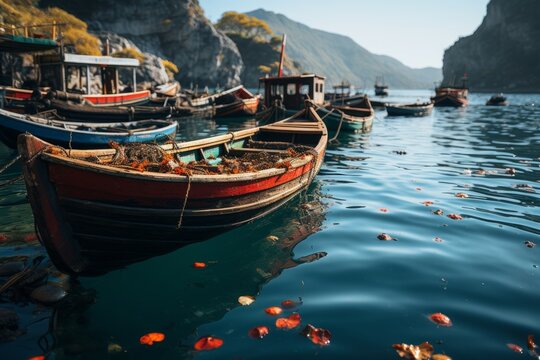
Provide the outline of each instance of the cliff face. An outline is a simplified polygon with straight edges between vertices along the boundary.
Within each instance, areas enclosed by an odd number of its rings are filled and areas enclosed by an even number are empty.
[[[540,91],[540,44],[538,40],[540,36],[540,0],[518,0],[514,1],[500,0],[491,0],[487,8],[487,13],[481,25],[472,35],[460,39],[445,52],[443,69],[444,83],[451,84],[456,79],[460,79],[465,71],[468,75],[470,89],[478,91],[514,91],[518,92],[535,91]]]
[[[97,32],[106,31],[118,34],[130,40],[144,52],[151,53],[169,60],[176,64],[182,70],[175,77],[185,84],[190,83],[198,83],[200,87],[208,85],[213,87],[217,84],[228,87],[239,83],[243,65],[240,54],[234,42],[217,30],[205,17],[197,0],[94,0],[90,2],[86,0],[42,0],[40,6],[59,6],[89,23],[89,30]]]

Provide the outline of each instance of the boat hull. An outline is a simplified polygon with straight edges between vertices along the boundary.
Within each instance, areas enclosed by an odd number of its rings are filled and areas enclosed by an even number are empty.
[[[419,117],[426,116],[430,115],[433,109],[433,104],[423,106],[396,106],[386,105],[386,109],[389,116],[406,116]]]
[[[295,135],[297,139],[318,139],[313,155],[304,157],[289,168],[274,168],[253,173],[235,175],[185,176],[155,173],[142,173],[137,171],[113,168],[98,164],[90,166],[85,162],[42,152],[48,145],[30,135],[19,136],[19,149],[25,161],[24,172],[27,189],[39,237],[58,269],[66,273],[86,275],[99,274],[215,236],[261,217],[278,208],[309,185],[321,167],[327,140],[326,129],[319,118],[320,128],[312,127]],[[282,140],[290,137],[287,126],[276,124],[268,127],[246,130],[203,140],[206,145],[234,150],[242,141],[247,141],[259,131],[268,131],[269,139]],[[190,144],[201,144],[200,140],[181,144],[181,148],[198,153],[208,151]]]
[[[374,114],[364,117],[357,117],[348,115],[340,111],[333,110],[324,108],[318,108],[317,112],[321,117],[325,123],[328,129],[332,130],[336,130],[340,127],[340,131],[361,132],[367,132],[371,131],[373,123],[374,118]]]
[[[219,105],[215,106],[215,117],[230,117],[251,116],[256,114],[258,107],[260,98],[255,97],[250,99],[242,99],[231,104]]]

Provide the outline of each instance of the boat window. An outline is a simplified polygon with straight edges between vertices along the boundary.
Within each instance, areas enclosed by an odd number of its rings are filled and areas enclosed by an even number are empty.
[[[324,85],[322,83],[319,85],[319,89],[322,94],[324,92],[323,87]]]
[[[300,94],[305,95],[309,95],[309,90],[310,86],[306,84],[307,85],[302,85],[300,88]]]
[[[271,94],[272,96],[279,95],[283,95],[284,93],[284,86],[282,85],[272,85],[271,88]]]
[[[287,95],[296,95],[296,84],[294,83],[289,83],[291,84],[287,84]]]

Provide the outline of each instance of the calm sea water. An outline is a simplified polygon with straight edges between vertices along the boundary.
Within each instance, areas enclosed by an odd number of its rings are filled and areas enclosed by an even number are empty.
[[[272,215],[211,240],[98,277],[78,279],[65,302],[52,309],[24,303],[5,303],[0,306],[15,308],[28,332],[16,341],[0,344],[1,359],[21,359],[48,351],[51,359],[262,359],[306,359],[311,358],[398,359],[391,344],[431,342],[438,353],[445,353],[455,359],[499,359],[528,358],[508,350],[506,343],[515,343],[526,349],[527,334],[534,334],[540,343],[540,107],[540,95],[509,95],[510,107],[499,108],[483,106],[489,95],[471,94],[471,105],[464,109],[436,109],[429,118],[391,118],[379,110],[371,134],[343,134],[329,146],[323,168],[311,188]],[[33,230],[33,221],[22,183],[0,189],[0,231],[16,239]],[[303,301],[298,308],[303,323],[327,329],[332,333],[331,345],[324,347],[313,344],[295,329],[287,331],[275,329],[274,319],[263,310],[286,299]],[[181,121],[181,139],[199,138],[256,124],[251,120]],[[0,245],[0,256],[33,255],[41,251],[39,245],[15,241]],[[225,344],[217,350],[197,353],[191,350],[194,342],[203,334],[221,337]],[[429,97],[430,92],[393,91],[389,101],[413,101]],[[166,341],[149,347],[139,344],[139,336],[149,332],[165,332]],[[429,321],[428,315],[441,311],[452,319],[453,327],[442,327]],[[269,326],[270,334],[260,341],[248,337],[248,329],[261,325]],[[236,299],[242,295],[255,295],[256,301],[251,306],[240,306]],[[19,166],[0,176],[0,182],[18,175]],[[15,153],[0,146],[1,164]],[[122,353],[108,353],[107,346],[112,343],[122,346]],[[398,241],[379,241],[377,234],[388,233]],[[208,263],[207,269],[192,269],[194,260]],[[464,220],[453,220],[445,216],[450,213],[461,214]],[[524,241],[539,243],[538,247],[526,248]],[[504,173],[507,168],[515,168],[516,176]],[[455,193],[466,193],[469,198],[456,198]],[[267,240],[268,235],[278,236],[278,241]],[[443,209],[443,217],[431,213]]]

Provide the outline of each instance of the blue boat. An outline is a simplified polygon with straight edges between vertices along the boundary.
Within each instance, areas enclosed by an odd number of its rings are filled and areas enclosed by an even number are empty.
[[[316,110],[318,114],[324,122],[328,129],[344,131],[361,132],[367,132],[371,130],[374,118],[374,112],[372,108],[360,108],[344,106],[333,106],[326,108],[321,107]]]
[[[432,111],[434,106],[433,102],[427,102],[425,103],[398,104],[387,104],[386,109],[389,116],[414,116],[418,117],[430,115]]]
[[[52,144],[75,148],[94,148],[109,147],[109,141],[120,143],[153,142],[174,138],[178,125],[176,121],[166,120],[144,120],[131,122],[97,123],[68,122],[55,119],[53,113],[43,113],[35,115],[23,115],[0,109],[0,140],[10,147],[15,149],[17,136],[22,133],[30,133]]]

